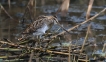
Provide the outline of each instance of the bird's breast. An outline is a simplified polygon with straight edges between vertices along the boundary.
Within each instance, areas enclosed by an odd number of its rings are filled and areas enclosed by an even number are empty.
[[[47,24],[42,25],[40,28],[38,28],[33,34],[34,36],[38,35],[42,35],[45,34],[45,33],[49,28]]]

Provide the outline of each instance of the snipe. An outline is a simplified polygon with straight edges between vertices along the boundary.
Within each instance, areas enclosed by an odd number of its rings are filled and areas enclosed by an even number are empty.
[[[38,17],[33,23],[29,25],[30,26],[26,28],[26,29],[22,34],[22,38],[18,39],[19,40],[24,39],[29,37],[42,36],[44,33],[45,35],[45,32],[49,29],[50,25],[53,26],[51,25],[57,24],[58,21],[56,17],[52,16],[46,16],[42,15]]]

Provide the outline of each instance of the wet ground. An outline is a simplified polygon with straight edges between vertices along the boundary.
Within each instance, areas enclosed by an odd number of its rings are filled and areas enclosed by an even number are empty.
[[[72,35],[70,36],[64,35],[65,37],[65,39],[61,39],[61,41],[64,46],[68,45],[69,41],[70,43],[70,37],[71,39],[72,43],[75,44],[77,43],[78,45],[82,45],[83,42],[86,35],[88,25],[91,24],[91,31],[92,35],[90,35],[87,41],[87,42],[91,42],[95,44],[96,44],[97,48],[96,50],[97,52],[101,52],[102,49],[104,44],[105,44],[106,40],[106,11],[100,15],[96,18],[90,22],[82,25],[76,29],[75,28],[72,32],[71,30]],[[6,15],[4,11],[1,11],[0,18],[0,39],[6,38],[12,41],[17,41],[17,39],[20,35],[23,30],[22,25],[20,22],[23,20],[21,19],[24,14],[25,8],[28,1],[23,1],[25,0],[21,1],[20,0],[18,1],[12,1],[11,3],[11,7],[9,10],[7,2],[2,2],[2,4],[4,7],[14,19],[15,20],[12,20]],[[72,2],[71,1],[70,6],[66,19],[60,17],[62,16],[59,14],[57,15],[58,19],[63,26],[64,27],[67,29],[68,29],[84,21],[85,21],[86,12],[87,8],[87,4],[81,3],[83,4],[76,2]],[[36,9],[36,16],[41,15],[52,15],[52,13],[57,12],[55,11],[59,8],[60,4],[62,3],[54,0],[50,0],[52,1],[46,1],[46,3],[42,3],[42,4],[38,1],[39,2],[36,2],[40,4],[37,4]],[[106,2],[101,2],[100,4],[94,3],[94,5],[91,12],[91,17],[98,13],[99,12],[103,9],[106,8],[106,3]],[[86,49],[87,53],[90,54],[91,54],[93,49],[92,50],[93,45],[89,45]],[[56,31],[58,28],[59,30],[59,26],[56,25],[52,27],[51,32]],[[57,41],[56,43],[52,44],[53,46],[56,45],[61,45],[59,44],[58,43]],[[26,20],[26,23],[31,23],[31,21],[30,20]],[[61,29],[57,32],[62,32],[63,30]],[[101,4],[101,3],[105,3],[105,4]],[[69,37],[69,38],[67,40],[67,37]]]

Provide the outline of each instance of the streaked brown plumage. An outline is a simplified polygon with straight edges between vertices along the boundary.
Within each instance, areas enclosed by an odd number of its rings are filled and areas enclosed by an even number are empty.
[[[31,25],[27,28],[26,29],[22,34],[23,34],[22,37],[23,38],[27,38],[27,37],[40,35],[40,36],[44,34],[45,34],[45,33],[49,28],[49,26],[57,23],[58,21],[56,17],[52,16],[47,16],[41,15],[43,16],[39,16],[32,24],[29,24]]]

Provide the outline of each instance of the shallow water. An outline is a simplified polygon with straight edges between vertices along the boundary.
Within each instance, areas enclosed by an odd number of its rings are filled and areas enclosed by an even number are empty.
[[[15,20],[10,19],[4,12],[5,11],[1,11],[0,18],[0,39],[6,38],[10,40],[16,42],[18,38],[23,30],[22,25],[20,22],[23,20],[21,19],[24,13],[26,5],[28,1],[24,0],[20,1],[22,0],[16,1],[15,0],[11,2],[11,7],[9,10],[7,2],[1,2],[4,7],[14,19]],[[71,36],[67,36],[71,38],[73,44],[75,44],[77,42],[78,45],[82,45],[83,42],[85,37],[88,25],[91,24],[91,27],[92,35],[90,35],[87,42],[92,42],[96,43],[98,48],[97,50],[102,50],[103,45],[106,41],[106,11],[100,15],[92,21],[89,23],[84,24],[79,27],[76,29],[70,32],[73,34]],[[68,29],[84,21],[85,19],[87,7],[87,3],[81,2],[79,2],[79,3],[75,1],[74,3],[74,1],[70,3],[70,7],[68,12],[67,17],[66,19],[61,19],[60,16],[61,18],[60,14],[57,15],[58,19],[63,26],[64,27],[67,29]],[[56,12],[56,11],[59,7],[61,3],[61,1],[57,0],[58,1],[53,0],[49,1],[48,0],[45,2],[41,2],[41,4],[38,0],[37,2],[36,11],[36,16],[41,15],[50,15],[55,12]],[[106,1],[104,0],[101,1],[101,2],[97,4],[98,1],[95,2],[93,7],[92,9],[91,16],[93,16],[103,9],[104,8],[106,7]],[[55,31],[60,27],[56,25],[52,27],[51,32]],[[65,40],[60,39],[66,46],[67,42],[68,44],[70,40],[66,40],[68,39],[66,37]],[[25,22],[28,24],[29,23],[31,23],[31,20],[27,19]],[[54,45],[58,45],[58,42],[55,43],[57,44],[52,44],[54,47]],[[63,30],[61,29],[57,32],[62,32]],[[87,48],[91,48],[92,51],[92,45]]]

